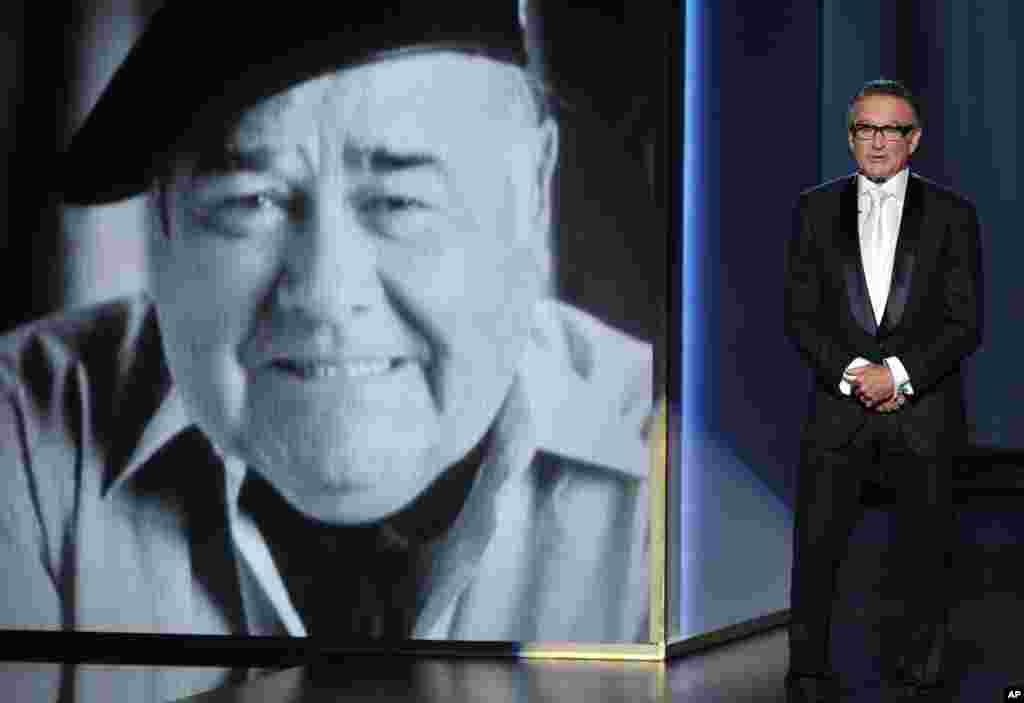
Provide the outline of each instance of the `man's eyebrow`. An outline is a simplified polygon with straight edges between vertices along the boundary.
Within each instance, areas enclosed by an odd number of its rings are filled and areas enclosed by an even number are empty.
[[[899,127],[897,128],[911,127],[915,126],[913,122],[909,123],[891,122],[883,124],[876,124],[865,121],[854,122],[855,126],[874,127],[884,128],[885,127]]]
[[[439,155],[423,151],[398,151],[388,147],[379,146],[358,151],[357,159],[373,173],[384,174],[424,168],[434,170],[443,175],[447,172],[445,162]]]
[[[270,171],[281,156],[278,150],[264,144],[245,145],[228,143],[201,150],[195,169],[197,174],[213,176],[249,171]],[[449,172],[444,159],[440,155],[418,150],[402,151],[389,147],[377,146],[363,149],[358,148],[346,149],[345,161],[351,166],[357,166],[378,175],[385,175],[419,169],[432,170],[445,177]]]
[[[196,173],[204,175],[212,175],[236,173],[242,171],[265,171],[270,169],[275,160],[275,151],[269,147],[263,146],[248,148],[230,144],[202,150],[196,165]]]

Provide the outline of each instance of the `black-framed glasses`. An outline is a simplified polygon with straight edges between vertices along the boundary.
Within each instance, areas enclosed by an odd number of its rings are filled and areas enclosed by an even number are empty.
[[[856,123],[849,129],[856,139],[862,141],[873,141],[876,134],[881,133],[887,142],[894,142],[904,138],[916,128],[914,124],[904,125],[893,124],[878,126],[866,123]]]

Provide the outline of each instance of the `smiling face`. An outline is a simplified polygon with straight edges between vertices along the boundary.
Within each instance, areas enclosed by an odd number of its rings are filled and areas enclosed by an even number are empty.
[[[332,523],[356,523],[379,519],[401,509],[479,441],[493,421],[513,381],[548,273],[549,188],[557,150],[557,133],[550,121],[538,126],[523,77],[516,67],[454,53],[424,53],[363,65],[304,82],[247,110],[226,135],[180,155],[163,192],[166,228],[157,228],[150,249],[153,289],[166,357],[173,377],[196,421],[222,450],[240,457],[304,514]]]
[[[890,142],[877,131],[871,140],[863,141],[855,138],[852,133],[848,133],[849,147],[861,173],[870,179],[879,182],[886,180],[902,171],[917,148],[921,135],[921,129],[915,129],[906,136]],[[888,95],[868,95],[861,98],[855,103],[851,117],[852,124],[865,124],[879,127],[889,125],[910,125],[916,123],[912,106],[904,99]]]

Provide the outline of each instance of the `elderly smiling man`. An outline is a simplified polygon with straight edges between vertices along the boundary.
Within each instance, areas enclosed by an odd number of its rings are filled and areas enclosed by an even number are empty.
[[[394,3],[351,16],[309,2],[283,13],[173,2],[158,12],[71,146],[67,169],[69,203],[107,202],[146,191],[151,207],[150,294],[34,322],[0,341],[0,548],[5,565],[3,627],[380,638],[624,641],[645,639],[646,448],[643,427],[651,406],[652,349],[551,297],[550,227],[559,133],[526,55],[516,8],[476,2]]]

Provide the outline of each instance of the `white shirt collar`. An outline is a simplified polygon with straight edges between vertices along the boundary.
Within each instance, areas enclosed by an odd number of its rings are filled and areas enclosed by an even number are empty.
[[[866,195],[872,190],[883,190],[896,199],[900,204],[904,200],[909,179],[910,172],[908,167],[906,167],[880,185],[873,182],[867,178],[862,174],[858,174],[858,191],[861,196]]]

